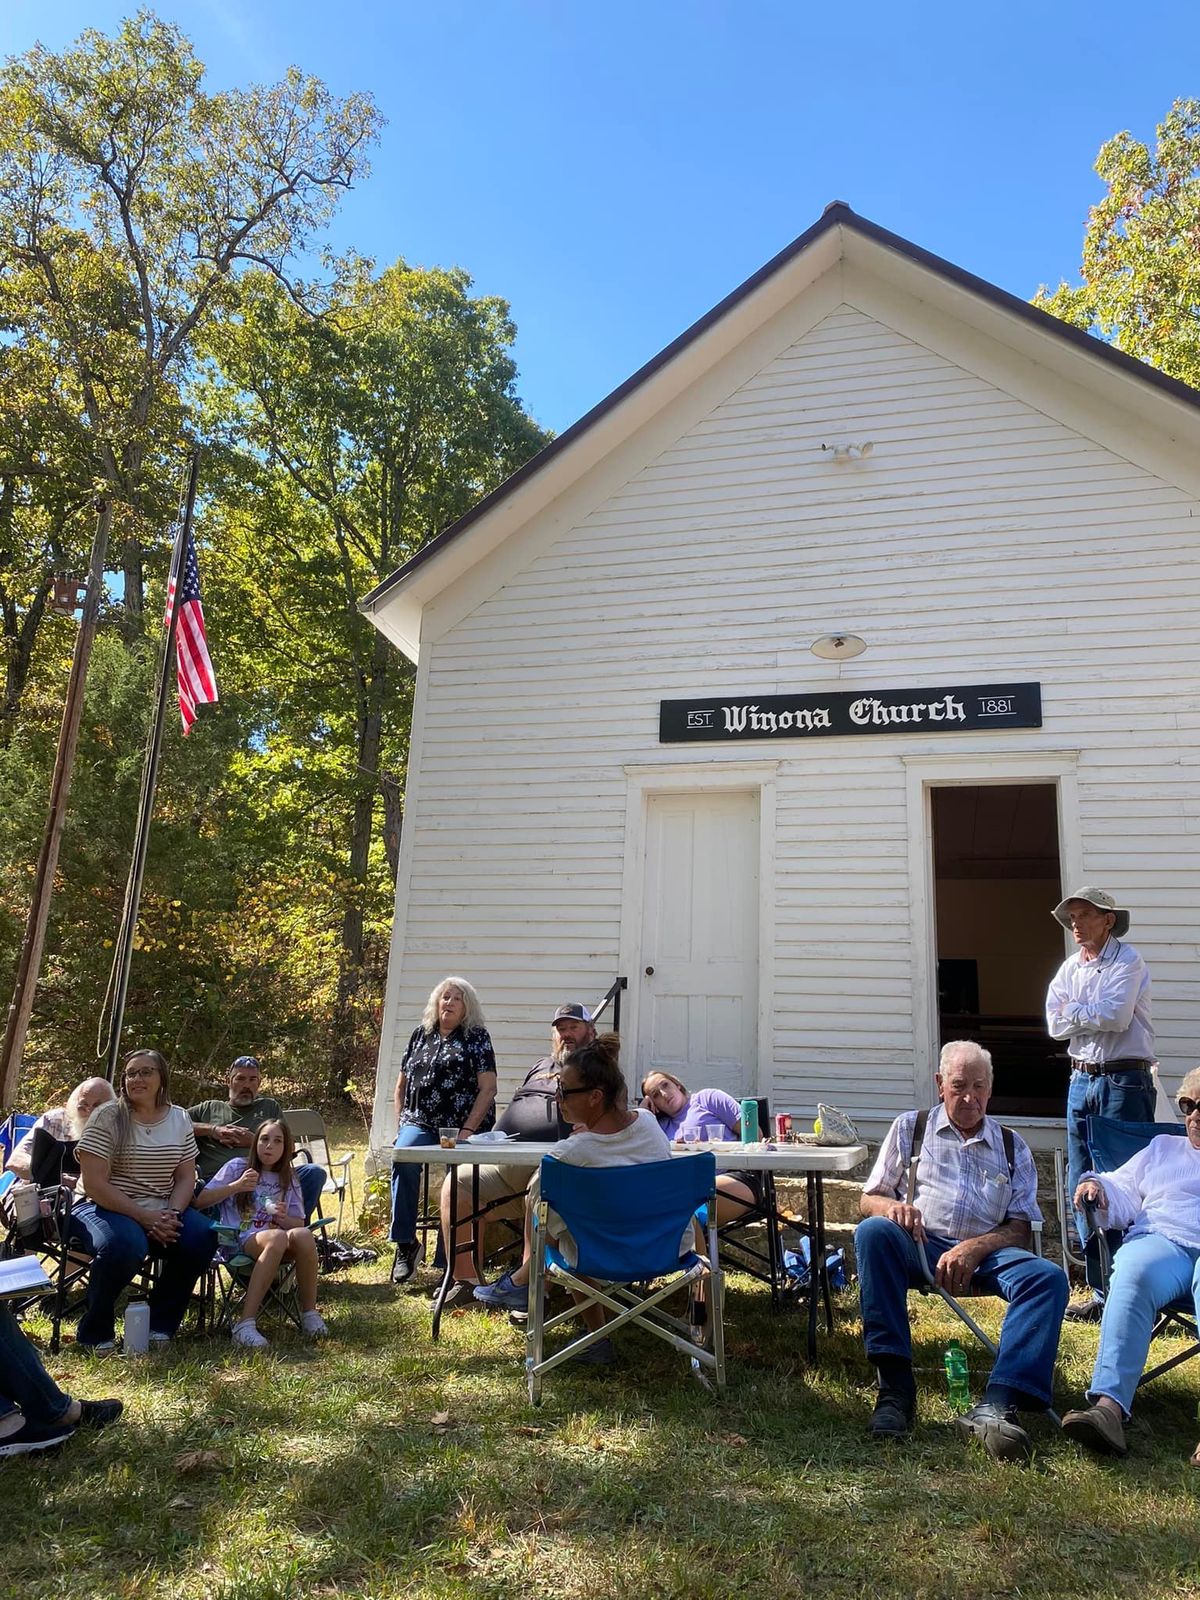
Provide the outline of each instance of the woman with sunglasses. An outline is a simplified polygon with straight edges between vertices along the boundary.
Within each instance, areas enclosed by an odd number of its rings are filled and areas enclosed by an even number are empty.
[[[1197,1067],[1184,1078],[1176,1100],[1185,1122],[1186,1138],[1165,1134],[1153,1139],[1129,1161],[1112,1173],[1086,1172],[1075,1191],[1074,1205],[1095,1204],[1105,1228],[1128,1230],[1116,1255],[1100,1326],[1100,1341],[1086,1406],[1063,1417],[1063,1432],[1091,1449],[1120,1456],[1127,1454],[1124,1426],[1148,1352],[1153,1327],[1162,1308],[1180,1297],[1190,1297],[1200,1315],[1200,1071]],[[1200,1467],[1200,1445],[1190,1459]]]
[[[190,1206],[195,1191],[197,1146],[188,1113],[170,1102],[168,1065],[156,1050],[136,1050],[126,1058],[118,1098],[94,1111],[75,1149],[87,1200],[71,1213],[71,1235],[92,1254],[85,1310],[77,1332],[78,1346],[101,1353],[115,1348],[115,1303],[149,1253],[162,1257],[162,1269],[149,1296],[151,1344],[167,1343],[178,1329],[193,1288],[213,1257],[219,1240],[209,1221]]]

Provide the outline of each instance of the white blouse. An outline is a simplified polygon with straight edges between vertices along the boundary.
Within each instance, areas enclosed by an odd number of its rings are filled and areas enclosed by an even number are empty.
[[[1087,1172],[1083,1178],[1097,1181],[1103,1187],[1109,1207],[1102,1215],[1102,1226],[1129,1230],[1131,1237],[1155,1233],[1188,1248],[1200,1248],[1200,1152],[1186,1136],[1158,1135],[1129,1161],[1111,1174]]]

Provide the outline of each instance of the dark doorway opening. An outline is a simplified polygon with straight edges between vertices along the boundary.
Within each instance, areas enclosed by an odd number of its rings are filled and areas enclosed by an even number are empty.
[[[1069,1065],[1063,1048],[1048,1037],[1043,1009],[1047,985],[1064,956],[1063,932],[1049,913],[1062,894],[1056,792],[1054,783],[938,787],[931,792],[940,1044],[959,1038],[978,1039],[993,1055],[995,1079],[990,1111],[999,1116],[1064,1116]]]

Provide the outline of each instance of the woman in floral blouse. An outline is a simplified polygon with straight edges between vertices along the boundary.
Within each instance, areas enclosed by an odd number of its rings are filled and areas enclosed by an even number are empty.
[[[437,1144],[441,1127],[455,1127],[461,1139],[492,1126],[497,1083],[495,1056],[476,990],[464,978],[450,975],[432,991],[419,1027],[411,1035],[396,1085],[397,1147]],[[420,1255],[416,1235],[420,1166],[394,1164],[392,1175],[392,1214],[390,1236],[396,1247],[391,1282],[405,1283],[413,1276]]]

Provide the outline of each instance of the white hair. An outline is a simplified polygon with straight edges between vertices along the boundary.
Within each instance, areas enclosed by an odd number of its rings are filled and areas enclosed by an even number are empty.
[[[87,1119],[80,1116],[79,1102],[84,1095],[101,1089],[103,1093],[98,1105],[115,1099],[115,1092],[107,1079],[95,1076],[84,1080],[73,1089],[66,1102],[65,1109],[65,1119],[70,1136],[75,1138],[79,1136]]]
[[[959,1040],[946,1043],[942,1048],[939,1059],[938,1071],[941,1076],[960,1058],[965,1058],[969,1063],[979,1065],[985,1069],[989,1090],[993,1083],[993,1065],[991,1053],[977,1042],[968,1040]]]
[[[473,985],[460,976],[452,975],[443,979],[431,992],[421,1019],[422,1028],[428,1035],[438,1028],[439,1005],[443,994],[449,987],[455,987],[461,992],[465,1007],[465,1017],[462,1025],[466,1031],[485,1028],[486,1024],[478,994]]]

